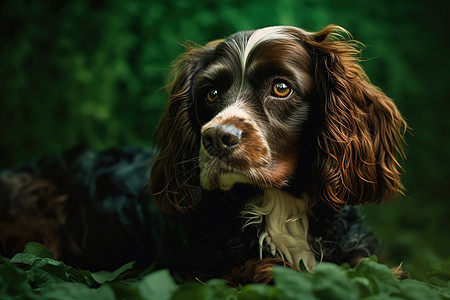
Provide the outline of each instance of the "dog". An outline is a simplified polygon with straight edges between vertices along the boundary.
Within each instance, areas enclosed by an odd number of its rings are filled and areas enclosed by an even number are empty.
[[[346,30],[333,24],[317,32],[308,32],[297,27],[279,26],[239,32],[225,39],[210,42],[204,46],[187,45],[187,51],[175,62],[169,86],[169,102],[156,133],[157,153],[140,149],[117,149],[101,152],[74,150],[57,158],[24,164],[3,171],[0,183],[4,209],[0,230],[3,253],[11,256],[28,240],[33,239],[44,243],[62,260],[72,265],[90,269],[113,269],[130,260],[137,260],[139,267],[156,263],[157,268],[168,268],[185,278],[225,278],[232,284],[267,283],[272,280],[271,270],[274,265],[284,265],[295,269],[311,271],[319,261],[356,264],[376,251],[377,240],[363,223],[357,206],[393,200],[403,191],[399,158],[403,156],[403,138],[407,125],[393,101],[371,83],[359,63],[359,42],[350,40]],[[30,222],[25,211],[34,211],[35,221]],[[151,176],[144,175],[151,167]],[[23,228],[19,234],[13,228]],[[149,179],[149,189],[144,184]]]

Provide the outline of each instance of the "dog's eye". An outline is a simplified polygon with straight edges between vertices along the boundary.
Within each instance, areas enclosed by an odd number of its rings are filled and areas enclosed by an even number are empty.
[[[292,92],[292,88],[286,83],[282,81],[277,81],[279,82],[275,82],[272,87],[272,92],[273,96],[280,98],[284,98],[289,96]]]
[[[212,89],[208,91],[206,95],[206,99],[210,102],[214,102],[219,98],[219,94],[218,90],[214,89]]]

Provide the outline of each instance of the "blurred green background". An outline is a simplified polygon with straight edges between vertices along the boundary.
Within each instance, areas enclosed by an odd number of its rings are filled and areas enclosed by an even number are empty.
[[[448,94],[450,82],[449,33],[450,24],[447,17],[450,1],[379,0],[375,1],[293,0],[255,0],[243,1],[229,0],[101,1],[73,0],[67,1],[7,0],[1,2],[0,111],[0,168],[22,160],[55,154],[81,143],[95,149],[124,145],[151,146],[156,125],[165,108],[168,96],[163,88],[172,62],[183,51],[182,42],[191,40],[201,44],[213,39],[222,38],[237,31],[272,25],[295,25],[314,32],[331,23],[341,25],[350,31],[353,37],[366,45],[363,64],[373,82],[394,99],[412,129],[407,137],[407,160],[404,164],[405,172],[406,195],[393,204],[363,207],[367,222],[382,239],[387,263],[393,265],[404,261],[404,267],[420,279],[435,262],[449,261],[450,247],[450,204],[449,200],[450,174],[450,107]]]

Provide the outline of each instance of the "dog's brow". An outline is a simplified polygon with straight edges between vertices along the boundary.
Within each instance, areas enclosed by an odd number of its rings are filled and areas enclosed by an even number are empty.
[[[260,29],[255,31],[249,38],[242,54],[242,66],[244,71],[248,58],[253,49],[254,49],[260,44],[265,41],[272,39],[289,39],[293,37],[284,31],[284,27],[280,26],[269,27]]]

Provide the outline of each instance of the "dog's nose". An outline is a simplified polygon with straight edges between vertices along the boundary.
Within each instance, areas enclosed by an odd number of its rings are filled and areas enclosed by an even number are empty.
[[[240,144],[241,139],[242,135],[242,131],[236,127],[232,125],[219,125],[208,128],[204,131],[202,135],[202,142],[203,146],[211,156],[221,156],[225,155],[229,153],[236,147]]]

